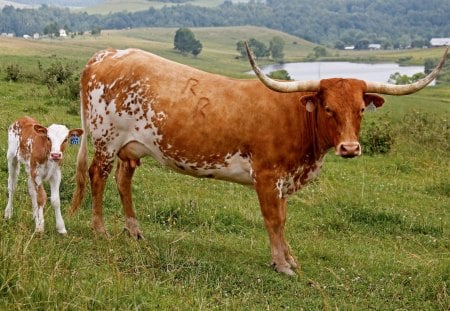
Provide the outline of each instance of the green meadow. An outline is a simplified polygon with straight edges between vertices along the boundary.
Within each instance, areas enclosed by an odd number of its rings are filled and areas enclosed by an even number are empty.
[[[252,37],[268,42],[275,34],[282,35],[287,43],[285,50],[287,60],[301,60],[314,50],[314,44],[272,30],[253,27],[192,29],[204,46],[198,58],[181,56],[173,50],[173,37],[176,29],[161,28],[103,31],[100,37],[78,36],[72,39],[31,41],[20,39],[0,38],[0,305],[0,310],[366,310],[448,310],[450,281],[450,85],[429,87],[414,95],[399,97],[385,96],[386,104],[376,112],[366,113],[362,128],[362,138],[388,135],[389,151],[348,160],[339,158],[330,152],[318,179],[291,197],[288,204],[287,238],[302,267],[295,278],[277,274],[270,266],[270,250],[255,192],[250,188],[226,182],[193,178],[175,173],[146,158],[135,174],[133,188],[135,208],[145,240],[135,241],[124,231],[124,219],[118,194],[111,174],[106,188],[104,202],[104,220],[110,237],[97,236],[90,230],[91,206],[89,195],[82,208],[72,217],[64,216],[69,235],[61,236],[55,231],[54,214],[48,201],[45,213],[45,234],[35,234],[25,170],[21,171],[12,220],[3,221],[3,211],[7,202],[7,128],[16,118],[26,115],[36,118],[43,124],[62,123],[70,127],[80,127],[78,101],[65,97],[38,81],[43,72],[56,63],[69,64],[77,76],[89,57],[99,49],[136,47],[211,72],[242,78],[250,68],[247,61],[236,59],[235,42]],[[63,214],[69,209],[74,183],[75,162],[78,146],[67,147],[62,169],[61,199]],[[385,60],[412,56],[411,63],[427,57],[440,57],[442,50],[349,53],[338,57]],[[16,65],[21,75],[17,82],[5,81],[10,65]]]

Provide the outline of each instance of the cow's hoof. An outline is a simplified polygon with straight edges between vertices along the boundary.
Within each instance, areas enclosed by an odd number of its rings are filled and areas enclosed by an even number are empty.
[[[65,236],[67,235],[67,230],[65,229],[60,229],[56,231],[58,232],[58,233]]]
[[[143,236],[140,230],[137,222],[135,218],[130,217],[126,219],[125,224],[125,230],[127,230],[130,236],[131,236],[137,240],[139,240],[143,239]]]
[[[126,228],[125,226],[124,231],[128,232],[129,236],[132,237],[137,240],[143,240],[144,238],[140,230],[135,228],[132,231],[130,228]]]
[[[292,265],[286,264],[279,265],[273,262],[272,265],[273,269],[279,273],[282,273],[291,276],[295,276],[296,274],[292,268],[296,268],[290,266]]]
[[[12,216],[12,209],[10,209],[6,208],[4,214],[4,218],[5,220],[9,220]]]

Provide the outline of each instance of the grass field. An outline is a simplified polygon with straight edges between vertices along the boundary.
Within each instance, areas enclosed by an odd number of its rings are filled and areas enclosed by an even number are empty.
[[[290,198],[288,209],[287,239],[302,265],[302,271],[294,278],[275,273],[269,266],[269,247],[255,193],[252,189],[230,183],[192,178],[169,171],[150,159],[145,159],[135,175],[133,191],[137,216],[145,237],[144,241],[133,241],[123,230],[123,214],[113,179],[109,179],[105,196],[105,221],[110,238],[95,236],[89,228],[91,212],[89,198],[81,210],[71,218],[65,217],[68,234],[65,238],[56,233],[52,208],[46,208],[46,234],[35,235],[25,173],[21,173],[13,217],[9,222],[0,220],[0,310],[283,310],[448,310],[450,279],[450,167],[448,162],[450,153],[450,85],[428,88],[414,95],[402,97],[386,96],[385,106],[375,113],[366,113],[363,129],[373,122],[392,132],[394,143],[390,153],[347,160],[328,155],[320,178]],[[16,62],[26,71],[37,71],[39,61],[45,66],[57,60],[76,63],[79,69],[96,50],[106,47],[140,47],[172,59],[214,72],[241,77],[250,65],[234,58],[234,46],[228,46],[241,36],[272,35],[271,31],[249,27],[248,33],[240,34],[242,28],[194,30],[205,46],[199,59],[180,57],[172,50],[174,29],[149,29],[103,32],[99,38],[86,37],[57,41],[30,41],[1,38],[0,109],[0,206],[6,207],[7,195],[6,132],[10,123],[19,116],[31,115],[45,124],[63,123],[70,127],[79,127],[79,117],[73,114],[73,104],[53,98],[44,85],[30,82],[7,82],[3,79],[5,65]],[[68,146],[63,166],[63,181],[61,187],[62,210],[67,212],[72,194],[77,146]],[[301,59],[315,47],[304,42],[301,49],[287,48],[286,56]],[[223,32],[220,40],[214,39],[213,31]]]

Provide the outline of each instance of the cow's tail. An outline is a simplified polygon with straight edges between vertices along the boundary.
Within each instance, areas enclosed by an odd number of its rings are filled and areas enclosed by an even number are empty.
[[[77,157],[76,172],[75,178],[76,186],[72,198],[71,207],[69,211],[70,216],[80,208],[82,204],[86,194],[86,190],[88,179],[88,150],[87,146],[88,134],[86,120],[86,116],[81,93],[80,108],[81,120],[83,132],[79,149]]]

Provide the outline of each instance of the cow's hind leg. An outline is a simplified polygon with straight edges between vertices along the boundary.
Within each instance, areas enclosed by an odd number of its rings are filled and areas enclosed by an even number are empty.
[[[111,171],[112,167],[112,161],[100,160],[105,158],[101,154],[100,156],[96,154],[89,169],[89,173],[91,184],[92,201],[93,209],[92,222],[92,226],[93,230],[99,233],[103,234],[107,234],[106,230],[104,226],[102,209],[103,205],[103,195],[107,179]]]
[[[281,196],[276,186],[276,181],[270,177],[264,178],[263,174],[260,174],[255,185],[264,219],[265,226],[269,236],[272,260],[272,264],[276,271],[290,275],[295,275],[294,271],[298,266],[297,262],[291,253],[284,236],[286,217],[286,207],[287,199]]]
[[[142,239],[142,234],[139,229],[135,214],[133,207],[131,189],[132,179],[136,166],[136,162],[134,161],[123,160],[119,159],[117,164],[117,168],[115,174],[116,182],[119,193],[124,210],[125,216],[125,228],[129,231],[130,235],[137,239]]]

